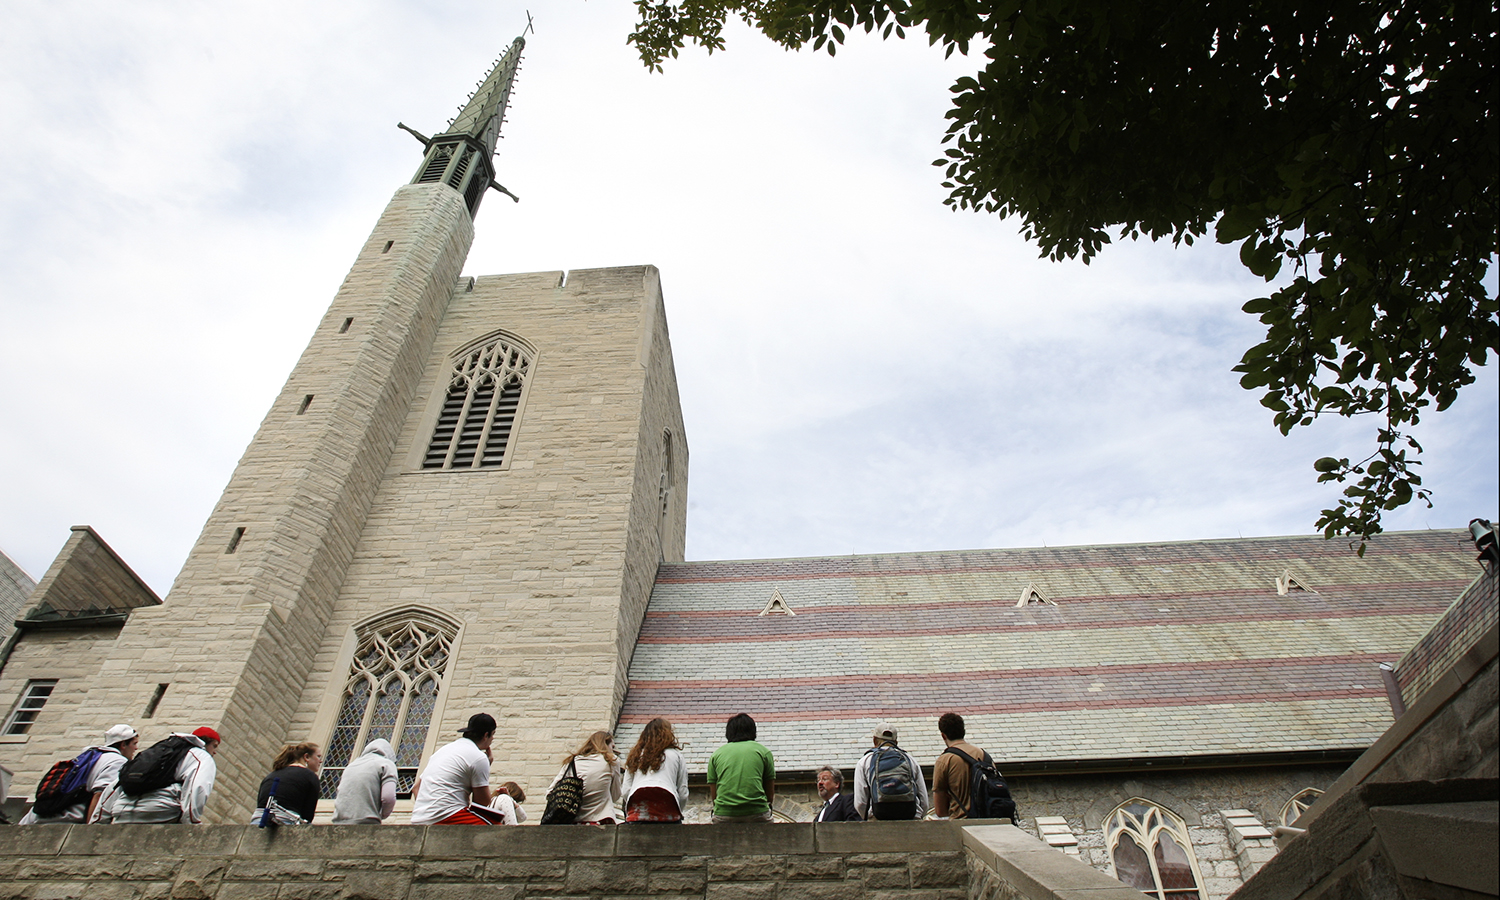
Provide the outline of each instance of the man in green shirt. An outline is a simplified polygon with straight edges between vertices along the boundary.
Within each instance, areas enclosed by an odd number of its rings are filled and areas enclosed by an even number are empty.
[[[756,741],[756,724],[750,715],[742,713],[729,719],[726,728],[726,743],[715,751],[708,762],[706,779],[709,786],[709,797],[713,804],[712,823],[759,821],[769,822],[773,820],[771,808],[774,798],[775,766],[772,752]]]

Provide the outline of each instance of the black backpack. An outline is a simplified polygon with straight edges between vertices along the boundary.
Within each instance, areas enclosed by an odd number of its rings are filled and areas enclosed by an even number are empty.
[[[120,770],[119,789],[128,796],[137,797],[177,782],[177,769],[183,757],[196,745],[187,739],[177,735],[172,735],[139,753]]]
[[[976,760],[955,747],[949,747],[943,752],[955,754],[970,766],[970,804],[967,814],[969,818],[1006,818],[1016,822],[1016,806],[1005,780],[995,767],[988,753],[984,751],[982,760]]]

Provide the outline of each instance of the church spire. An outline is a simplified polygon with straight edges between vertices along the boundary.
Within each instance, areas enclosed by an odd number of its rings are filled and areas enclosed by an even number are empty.
[[[445,183],[463,195],[472,218],[476,214],[486,188],[493,187],[518,201],[517,197],[494,180],[493,155],[524,46],[524,37],[517,37],[506,52],[496,63],[443,133],[429,138],[400,123],[399,127],[414,135],[426,148],[426,154],[411,183]]]

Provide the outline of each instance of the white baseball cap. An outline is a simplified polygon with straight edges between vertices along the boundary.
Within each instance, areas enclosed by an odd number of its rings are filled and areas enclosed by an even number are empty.
[[[105,733],[101,745],[106,747],[128,741],[137,737],[139,733],[132,727],[123,723],[112,726]]]

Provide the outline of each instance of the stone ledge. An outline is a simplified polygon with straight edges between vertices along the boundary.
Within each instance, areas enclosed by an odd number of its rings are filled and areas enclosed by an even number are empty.
[[[1019,896],[1041,900],[1053,898],[1065,900],[1140,900],[1145,895],[1034,838],[1014,825],[964,826],[961,836],[965,848],[1015,890]]]

